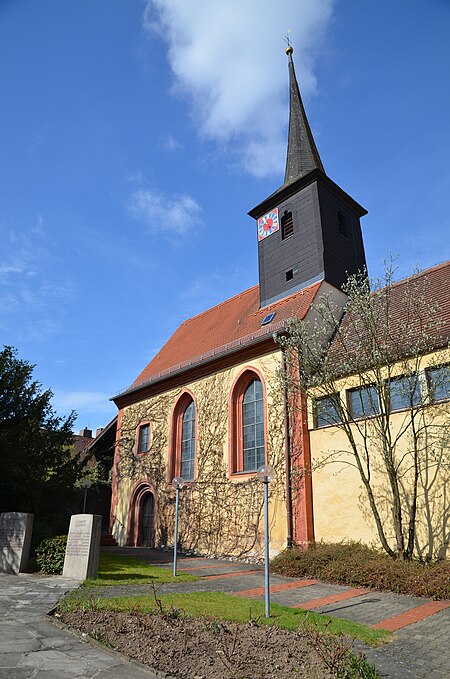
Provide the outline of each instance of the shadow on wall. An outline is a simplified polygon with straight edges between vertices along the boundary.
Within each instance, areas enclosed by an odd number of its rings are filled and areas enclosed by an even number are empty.
[[[417,507],[415,527],[414,554],[424,562],[436,559],[442,560],[447,558],[450,544],[450,511],[448,495],[448,485],[450,481],[450,461],[449,457],[450,443],[450,427],[439,425],[435,426],[428,424],[420,440],[420,451],[417,456],[418,464]],[[404,523],[406,527],[410,517],[414,499],[411,482],[413,471],[414,453],[405,451],[403,455],[403,471],[398,477],[402,507],[405,519]],[[390,533],[393,540],[394,531],[392,523],[392,496],[381,466],[377,466],[376,471],[381,478],[376,487],[376,496],[385,526],[392,526]],[[373,518],[367,500],[367,496],[361,491],[359,506],[366,521],[372,524]]]

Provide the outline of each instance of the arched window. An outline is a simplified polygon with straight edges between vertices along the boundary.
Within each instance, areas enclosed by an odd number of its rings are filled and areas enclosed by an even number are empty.
[[[232,395],[232,436],[231,469],[232,473],[252,473],[265,463],[266,454],[265,447],[265,420],[264,391],[262,382],[258,375],[252,371],[248,371],[240,377],[235,386]]]
[[[186,407],[182,416],[181,437],[181,448],[180,471],[181,477],[186,480],[193,480],[194,476],[195,448],[195,405],[192,399]]]
[[[184,392],[175,405],[172,416],[169,458],[168,481],[170,482],[174,476],[179,476],[188,481],[192,481],[195,477],[195,459],[196,437],[196,409],[194,401],[189,392]]]

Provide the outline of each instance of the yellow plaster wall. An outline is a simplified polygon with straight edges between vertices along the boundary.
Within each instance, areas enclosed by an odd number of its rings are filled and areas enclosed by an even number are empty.
[[[357,469],[346,464],[354,460],[347,453],[350,449],[347,437],[343,431],[334,425],[315,429],[313,413],[313,398],[309,399],[309,419],[313,490],[315,540],[332,541],[355,540],[381,547],[374,519],[369,506],[366,492]],[[450,407],[448,402],[427,405],[422,412],[428,425],[429,437],[425,444],[424,471],[420,477],[418,497],[416,554],[425,557],[445,557],[449,551],[448,546],[450,523],[450,509],[448,485],[450,478],[450,467],[448,430]],[[386,476],[381,471],[378,452],[372,448],[371,455],[373,469],[372,482],[376,492],[388,540],[394,546],[394,538]],[[394,436],[404,424],[405,412],[391,413],[391,428]],[[339,383],[342,400],[346,397],[346,389],[358,385],[354,377]],[[411,476],[406,467],[411,458],[406,455],[404,463],[402,488],[408,494],[408,480]],[[408,450],[408,435],[401,439],[397,457],[401,458]],[[439,362],[439,354],[424,358],[422,369]],[[323,463],[330,454],[334,455],[335,461]],[[353,428],[354,434],[358,441],[357,428]],[[447,433],[442,439],[442,428]]]
[[[263,357],[248,361],[198,380],[186,383],[183,388],[173,389],[125,408],[121,428],[121,459],[117,467],[118,495],[113,532],[119,544],[125,544],[130,496],[137,482],[145,480],[154,488],[157,504],[156,544],[173,544],[174,493],[168,481],[169,430],[172,408],[185,387],[191,392],[197,404],[197,439],[196,444],[197,474],[196,483],[181,490],[180,513],[180,533],[184,547],[210,553],[261,555],[263,544],[262,519],[262,485],[254,481],[255,475],[229,477],[229,402],[232,385],[246,368],[256,368],[263,376],[267,393],[266,414],[268,460],[275,468],[276,478],[270,485],[270,542],[272,554],[276,554],[286,546],[285,468],[284,437],[284,415],[282,394],[276,374],[282,354],[276,351]],[[137,427],[145,420],[151,420],[151,435],[150,452],[141,457],[135,456],[133,451]]]

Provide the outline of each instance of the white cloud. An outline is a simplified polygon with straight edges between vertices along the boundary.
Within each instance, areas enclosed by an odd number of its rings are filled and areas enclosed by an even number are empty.
[[[38,216],[37,228],[23,229],[19,232],[0,224],[0,240],[3,246],[0,256],[0,319],[3,327],[22,340],[44,342],[60,330],[61,318],[65,304],[74,294],[74,285],[66,275],[57,272],[55,264],[57,260],[53,254],[50,243],[43,244],[42,217]]]
[[[170,151],[174,151],[181,150],[183,147],[182,143],[180,142],[171,135],[169,134],[164,140],[162,145],[164,149]]]
[[[11,263],[7,264],[0,264],[0,277],[5,277],[11,274],[21,274],[25,272],[25,269],[23,265],[19,263]],[[30,276],[30,271],[29,274]]]
[[[283,0],[276,5],[272,0],[208,0],[203,2],[180,0],[148,0],[144,15],[144,28],[150,33],[156,32],[168,43],[168,60],[174,76],[173,90],[190,101],[193,117],[201,133],[207,137],[226,144],[239,155],[242,166],[248,171],[258,176],[279,173],[283,168],[286,143],[285,132],[287,121],[287,62],[283,48],[283,37],[292,26],[292,42],[300,48],[295,53],[297,72],[300,76],[302,93],[307,94],[314,90],[316,83],[312,67],[319,45],[331,16],[334,0]]]
[[[242,290],[243,282],[245,287],[248,272],[242,271],[239,267],[225,272],[212,271],[200,275],[190,281],[187,281],[186,286],[179,292],[178,297],[183,303],[183,320],[189,317],[197,314],[227,299]],[[178,317],[175,321],[179,322]],[[248,281],[249,286],[252,284]]]
[[[132,194],[128,207],[132,215],[146,224],[150,233],[154,235],[167,237],[182,236],[201,225],[200,215],[201,209],[197,202],[190,196],[186,194],[171,196],[148,189],[140,189]]]
[[[44,228],[44,218],[39,213],[37,216],[36,225],[32,228],[32,232],[42,237],[45,233]]]

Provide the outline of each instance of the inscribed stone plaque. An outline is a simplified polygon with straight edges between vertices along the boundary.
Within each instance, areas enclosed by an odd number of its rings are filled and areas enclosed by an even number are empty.
[[[71,516],[69,532],[65,556],[63,572],[63,576],[79,580],[83,580],[97,577],[99,557],[101,533],[101,523],[102,519],[101,515],[81,514]]]
[[[12,573],[16,574],[27,569],[31,542],[34,515],[20,512],[0,513],[0,572]]]

